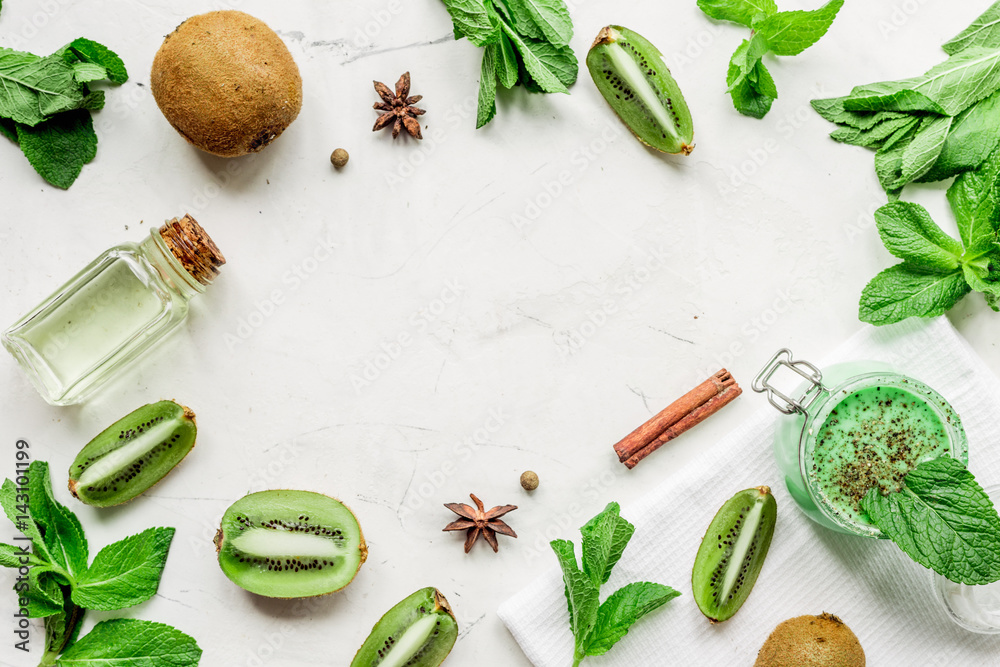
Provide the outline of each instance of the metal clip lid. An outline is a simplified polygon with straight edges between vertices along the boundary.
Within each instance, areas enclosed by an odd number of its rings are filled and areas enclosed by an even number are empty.
[[[793,359],[791,350],[783,348],[776,353],[754,379],[751,388],[758,393],[767,393],[769,403],[784,414],[800,413],[804,414],[820,394],[824,387],[822,383],[822,372],[814,365],[805,361]],[[769,383],[776,370],[782,367],[790,369],[807,381],[806,390],[799,396],[794,398],[789,396]]]

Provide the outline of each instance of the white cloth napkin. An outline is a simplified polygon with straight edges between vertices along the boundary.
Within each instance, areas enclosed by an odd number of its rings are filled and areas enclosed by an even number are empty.
[[[683,594],[642,620],[607,655],[585,659],[590,667],[666,665],[752,665],[760,646],[776,624],[793,616],[826,612],[837,614],[857,633],[867,655],[867,664],[877,667],[983,667],[1000,665],[1000,636],[973,635],[952,623],[932,591],[932,573],[909,560],[892,542],[837,534],[808,520],[789,496],[772,456],[773,425],[778,414],[762,395],[752,394],[747,381],[745,400],[759,400],[763,408],[702,458],[691,463],[642,500],[623,508],[622,515],[636,525],[636,533],[602,592],[602,599],[627,582],[648,580],[670,585]],[[954,406],[962,419],[969,438],[970,468],[983,486],[1000,482],[1000,382],[943,316],[931,321],[910,321],[887,328],[865,328],[842,345],[829,359],[819,360],[821,366],[845,360],[881,360],[936,389]],[[700,541],[714,513],[732,491],[764,484],[771,486],[779,507],[778,521],[767,561],[750,597],[735,617],[713,627],[700,613],[690,593],[691,569]],[[535,667],[568,667],[572,662],[573,646],[560,572],[554,567],[500,606],[498,614]]]

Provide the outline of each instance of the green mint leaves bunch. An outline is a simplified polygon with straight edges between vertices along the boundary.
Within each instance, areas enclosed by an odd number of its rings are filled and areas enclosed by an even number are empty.
[[[940,458],[922,463],[908,474],[900,491],[883,496],[878,489],[871,489],[861,501],[861,507],[875,525],[915,561],[953,581],[970,585],[989,584],[1000,580],[1000,518],[989,497],[961,462],[951,458]]]
[[[726,82],[735,107],[741,114],[760,119],[767,114],[778,94],[774,80],[762,60],[768,52],[778,56],[795,56],[814,44],[825,35],[843,4],[843,0],[830,0],[825,6],[813,11],[778,11],[774,0],[697,0],[698,7],[712,19],[732,22],[751,28],[751,37],[744,40],[732,56],[727,74]]]
[[[875,150],[875,169],[881,185],[893,200],[907,183],[940,181],[979,167],[1000,143],[1000,4],[998,1],[964,31],[942,46],[949,58],[918,77],[856,86],[848,96],[812,101],[813,107],[824,118],[840,126],[830,136],[837,141]]]
[[[86,610],[110,611],[131,607],[146,601],[155,595],[174,533],[174,528],[152,528],[107,546],[98,553],[90,564],[88,544],[82,527],[76,515],[53,498],[47,463],[34,461],[26,471],[27,485],[18,486],[8,478],[0,488],[0,505],[18,530],[30,541],[31,548],[0,543],[0,566],[18,569],[19,575],[14,586],[21,618],[45,618],[45,650],[39,666],[80,667],[87,665],[117,666],[142,665],[146,667],[183,667],[198,665],[202,653],[194,639],[168,625],[133,619],[116,619],[99,622],[88,635],[78,638]]]
[[[932,219],[924,207],[914,203],[898,201],[887,204],[874,212],[877,229],[887,249],[904,261],[881,272],[864,287],[860,300],[859,319],[877,325],[891,324],[913,316],[932,317],[945,313],[970,291],[981,292],[992,309],[1000,312],[1000,165],[1000,148],[977,169],[958,176],[947,191],[947,197],[956,218],[960,241],[946,234]]]
[[[566,93],[578,76],[578,62],[569,44],[573,34],[573,24],[564,0],[443,0],[453,21],[456,40],[464,37],[477,46],[484,47],[478,103],[477,129],[489,123],[496,115],[496,98],[498,86],[509,89],[519,84],[530,92]]]
[[[0,47],[0,133],[18,145],[32,166],[47,182],[66,190],[75,181],[84,166],[96,156],[98,139],[93,126],[91,111],[103,108],[105,101],[104,90],[91,90],[90,85],[104,80],[116,84],[124,83],[128,77],[124,64],[116,54],[99,43],[80,38],[49,56],[44,57]]]
[[[609,578],[634,532],[634,526],[619,516],[620,509],[618,503],[610,503],[603,512],[592,519],[582,529],[582,571],[577,561],[573,543],[566,540],[555,540],[550,543],[558,558],[562,569],[571,627],[574,637],[574,667],[586,657],[605,654],[627,633],[635,622],[681,594],[668,586],[647,582],[631,583],[613,593],[603,603],[599,603],[599,589]]]

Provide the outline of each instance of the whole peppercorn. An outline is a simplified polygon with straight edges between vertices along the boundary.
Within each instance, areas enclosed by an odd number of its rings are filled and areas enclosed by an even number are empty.
[[[532,471],[525,471],[520,478],[520,485],[527,491],[532,491],[538,488],[539,484],[539,479],[536,473]]]
[[[338,169],[342,168],[348,163],[349,155],[345,149],[341,148],[336,148],[331,155],[331,163]]]

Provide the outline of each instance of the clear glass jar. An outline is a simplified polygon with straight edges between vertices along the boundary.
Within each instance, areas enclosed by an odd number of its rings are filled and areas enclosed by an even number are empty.
[[[878,538],[884,537],[875,526],[863,520],[830,493],[817,471],[817,443],[830,419],[848,419],[848,400],[876,389],[908,397],[910,408],[903,406],[902,413],[924,410],[940,428],[942,438],[933,451],[913,454],[912,464],[944,455],[968,462],[967,439],[958,414],[942,396],[930,387],[897,371],[887,364],[870,361],[837,364],[821,371],[810,363],[793,359],[789,350],[783,349],[777,353],[754,380],[753,389],[758,392],[766,392],[772,405],[784,414],[776,422],[774,445],[775,458],[790,494],[806,515],[823,526],[843,533]],[[788,396],[771,383],[773,374],[782,367],[793,371],[804,381]],[[857,463],[854,450],[843,457],[845,470]],[[900,430],[894,427],[882,430],[882,434]],[[875,434],[885,423],[876,421]],[[885,461],[875,458],[876,465],[884,467]],[[893,408],[888,408],[900,415],[900,405]],[[831,452],[831,469],[842,464],[832,464],[834,456]],[[885,449],[891,450],[892,445],[885,443]]]
[[[201,226],[190,216],[185,215],[151,231],[149,238],[141,243],[128,243],[110,248],[4,333],[1,340],[46,401],[54,405],[68,405],[81,402],[110,378],[138,358],[186,318],[189,299],[204,292],[218,274],[218,268],[225,263],[224,257]]]

